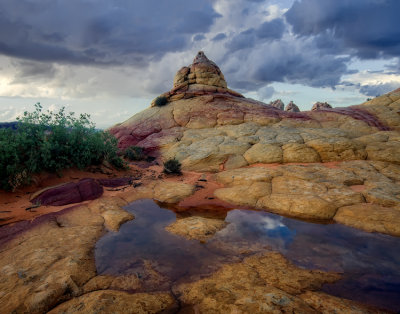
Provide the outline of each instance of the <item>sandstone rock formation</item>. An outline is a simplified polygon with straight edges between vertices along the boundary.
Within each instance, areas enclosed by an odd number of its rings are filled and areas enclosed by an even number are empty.
[[[180,235],[188,239],[195,239],[201,242],[206,242],[210,238],[217,232],[225,227],[227,224],[224,220],[218,219],[208,218],[197,216],[193,216],[189,217],[183,218],[177,220],[173,223],[164,228],[168,231],[175,234]]]
[[[116,232],[121,224],[135,217],[121,207],[134,200],[144,198],[157,198],[164,202],[175,203],[193,193],[194,187],[187,184],[163,181],[159,181],[133,190],[128,189],[118,197],[102,197],[87,204],[71,207],[54,214],[43,216],[30,223],[24,223],[23,228],[14,230],[13,226],[7,227],[9,236],[0,243],[0,307],[2,313],[43,313],[52,310],[52,313],[69,313],[76,312],[91,313],[96,312],[155,313],[176,308],[176,299],[169,293],[143,293],[131,294],[114,290],[124,290],[131,291],[141,286],[143,282],[137,278],[123,277],[111,278],[107,285],[107,279],[101,280],[97,277],[93,251],[96,242],[104,233],[105,229]]]
[[[15,238],[0,246],[0,307],[4,313],[158,313],[176,313],[180,306],[191,308],[204,313],[214,312],[223,314],[229,310],[241,310],[245,312],[303,310],[308,313],[318,313],[338,307],[345,312],[356,309],[362,312],[369,313],[367,308],[351,301],[337,298],[318,291],[324,283],[334,282],[340,279],[340,275],[316,270],[306,270],[295,266],[278,253],[267,253],[246,258],[243,262],[223,265],[222,269],[209,277],[172,287],[173,294],[162,285],[165,279],[153,269],[150,263],[145,263],[143,272],[146,276],[142,278],[135,274],[129,274],[117,276],[105,275],[97,275],[93,253],[95,243],[103,233],[107,223],[106,215],[110,211],[121,211],[120,222],[125,219],[121,206],[128,204],[125,199],[116,197],[98,199],[88,204],[74,207],[37,221]],[[145,293],[136,291],[150,282],[155,287],[159,287],[160,291]],[[143,191],[134,197],[142,198]],[[133,195],[132,191],[124,196]]]
[[[185,99],[208,94],[223,94],[239,97],[244,97],[240,94],[228,89],[224,76],[218,66],[212,61],[208,59],[202,51],[199,51],[194,59],[192,65],[183,67],[176,73],[174,80],[172,90],[159,96],[166,97],[169,102],[181,99]],[[155,99],[154,99],[151,106],[155,106]]]
[[[285,110],[246,98],[229,88],[219,67],[200,52],[191,65],[178,71],[172,90],[163,94],[169,102],[163,107],[152,106],[109,130],[118,138],[120,149],[136,144],[161,161],[173,157],[182,162],[183,169],[210,173],[206,174],[195,173],[202,181],[213,180],[212,195],[202,194],[223,204],[230,203],[231,207],[254,208],[283,215],[326,222],[335,222],[368,231],[400,236],[400,89],[357,106],[298,112],[294,109]],[[182,282],[166,283],[166,278],[152,266],[152,262],[143,258],[143,277],[136,273],[115,276],[97,273],[93,252],[97,240],[106,232],[117,232],[123,223],[136,218],[122,207],[135,200],[149,198],[169,203],[176,203],[196,195],[200,180],[186,183],[156,176],[136,187],[131,186],[129,178],[86,180],[39,191],[32,201],[56,205],[93,200],[16,226],[5,226],[0,240],[0,309],[6,313],[97,313],[101,312],[146,313],[172,312],[205,313],[274,313],[289,312],[312,313],[380,313],[380,311],[319,291],[324,283],[334,283],[342,277],[338,274],[300,268],[265,246],[253,248],[249,243],[238,241],[225,249],[236,253],[234,263],[224,264],[219,271],[205,278],[185,278]],[[226,246],[221,240],[209,240],[228,225],[223,219],[183,216],[165,228],[170,232],[185,238],[210,243],[210,251]],[[114,187],[127,184],[126,189],[111,197],[102,196],[102,186]]]
[[[300,112],[300,110],[298,106],[292,101],[290,101],[288,105],[285,107],[285,111],[294,112]]]
[[[108,187],[116,187],[129,185],[132,181],[132,177],[121,177],[123,178],[101,179],[95,180],[91,178],[81,179],[78,183],[71,182],[45,188],[36,192],[31,195],[31,201],[33,204],[46,205],[59,206],[81,202],[98,198],[103,194],[103,186]]]
[[[173,88],[179,88],[186,85],[193,84],[200,84],[213,86],[218,87],[227,88],[227,84],[223,75],[219,68],[215,63],[210,60],[205,56],[204,52],[200,51],[196,56],[193,61],[192,65],[189,67],[184,67],[180,69],[174,79]]]
[[[76,183],[72,182],[55,187],[47,188],[34,194],[38,195],[33,197],[31,201],[35,204],[37,203],[41,205],[55,205],[57,206],[69,204],[83,202],[81,201],[91,200],[95,199],[99,197],[103,194],[103,189],[101,185],[93,179],[87,178],[89,179],[83,179]]]
[[[304,270],[296,267],[287,261],[279,253],[268,253],[263,255],[246,258],[242,263],[224,265],[221,270],[211,276],[193,283],[183,284],[176,287],[174,292],[184,304],[190,305],[193,312],[204,313],[331,313],[335,313],[337,309],[341,309],[344,313],[379,313],[353,301],[336,298],[321,292],[317,293],[312,292],[328,282],[333,282],[341,278],[337,274]],[[326,305],[321,299],[329,300]],[[341,304],[335,308],[336,302]]]
[[[140,146],[160,160],[175,158],[181,162],[183,170],[220,173],[218,179],[227,170],[239,169],[246,182],[241,186],[228,184],[214,193],[218,198],[236,205],[257,207],[289,216],[317,219],[333,219],[336,214],[341,207],[373,204],[382,206],[392,212],[400,208],[399,190],[400,144],[400,89],[376,98],[360,105],[343,108],[333,108],[327,103],[317,103],[312,111],[300,112],[278,110],[274,107],[236,94],[221,85],[225,81],[217,66],[200,53],[191,66],[178,72],[173,90],[165,94],[169,97],[169,103],[163,107],[151,107],[109,130],[118,138],[121,149],[134,144]],[[394,227],[363,227],[367,230],[396,234]],[[249,168],[260,164],[280,164],[274,168]],[[201,67],[209,80],[196,81]],[[391,215],[381,215],[373,221],[381,219],[387,224]],[[287,163],[301,163],[301,166],[286,166]],[[269,179],[258,180],[258,175],[266,175]],[[333,162],[338,164],[332,167],[324,165]],[[344,218],[336,218],[337,222],[345,222]],[[198,91],[199,81],[202,89]],[[185,85],[181,90],[179,83]],[[356,227],[362,228],[359,222]],[[189,73],[197,73],[189,77]],[[359,220],[368,224],[367,220]]]
[[[270,102],[269,105],[276,108],[280,110],[284,110],[284,104],[281,99],[276,99],[278,100],[272,101]]]
[[[335,221],[366,230],[398,235],[399,212],[398,207],[400,203],[400,187],[397,180],[391,181],[399,174],[400,166],[382,162],[353,161],[339,163],[333,167],[327,167],[322,164],[296,165],[287,165],[271,168],[258,167],[237,169],[220,172],[217,176],[217,180],[226,186],[214,192],[217,197],[228,202],[244,206],[249,206],[268,210],[280,214],[308,219],[335,219]]]
[[[332,106],[326,102],[316,102],[312,107],[311,111],[312,110],[313,111],[317,110],[330,109],[332,108]]]
[[[58,306],[48,313],[54,314],[57,313],[123,313],[133,313],[142,314],[168,312],[175,312],[178,308],[176,301],[169,293],[141,293],[131,294],[127,292],[110,290],[98,291],[92,292],[73,299]]]

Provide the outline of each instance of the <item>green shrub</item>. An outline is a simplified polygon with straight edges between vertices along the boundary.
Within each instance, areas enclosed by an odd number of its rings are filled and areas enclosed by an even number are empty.
[[[164,96],[160,96],[156,98],[155,103],[156,106],[161,107],[167,104],[168,103],[168,99]]]
[[[132,161],[139,161],[144,159],[145,158],[143,150],[143,148],[138,146],[129,146],[124,152],[124,157]]]
[[[174,159],[168,159],[164,164],[164,173],[171,174],[181,174],[181,164],[178,160]]]
[[[23,116],[18,118],[19,123],[16,130],[6,129],[0,129],[0,189],[13,190],[19,186],[28,183],[31,175],[42,171],[59,172],[63,169],[75,166],[81,169],[93,164],[98,164],[105,160],[109,161],[114,166],[120,168],[125,166],[122,160],[118,155],[117,139],[111,133],[96,130],[88,114],[81,114],[78,119],[73,113],[65,114],[65,108],[61,108],[58,113],[42,112],[42,106],[38,103],[32,113],[25,112]]]

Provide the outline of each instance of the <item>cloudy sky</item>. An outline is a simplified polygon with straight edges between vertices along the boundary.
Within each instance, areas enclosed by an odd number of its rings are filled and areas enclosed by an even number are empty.
[[[292,100],[303,110],[308,110],[315,101],[327,101],[335,106],[353,105],[400,87],[400,30],[398,18],[400,0],[208,0],[0,0],[0,121],[11,121],[25,110],[32,110],[35,102],[41,102],[45,108],[56,109],[66,105],[68,111],[90,113],[98,127],[107,127],[124,120],[147,107],[153,98],[171,88],[174,75],[180,67],[190,64],[197,51],[202,50],[220,66],[230,87],[250,97],[267,102],[279,98],[286,103]]]

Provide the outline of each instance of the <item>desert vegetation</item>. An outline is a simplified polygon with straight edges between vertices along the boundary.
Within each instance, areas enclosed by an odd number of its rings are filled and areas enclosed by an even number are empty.
[[[124,168],[124,162],[118,155],[117,139],[108,132],[96,130],[88,114],[82,114],[77,118],[74,113],[66,113],[64,107],[57,112],[43,111],[41,104],[37,103],[33,112],[25,112],[22,117],[17,118],[18,122],[16,130],[9,128],[0,129],[0,188],[7,190],[15,190],[18,186],[29,183],[33,174],[43,171],[55,172],[61,175],[61,170],[72,167],[82,169],[90,165],[97,164],[107,161],[117,168]]]
[[[129,160],[132,161],[140,161],[145,159],[145,155],[143,151],[143,148],[138,146],[131,146],[124,150],[124,157]]]
[[[165,106],[168,102],[168,99],[164,96],[160,96],[158,97],[157,97],[155,101],[155,105],[159,107]]]
[[[170,159],[163,163],[164,167],[164,170],[163,168],[164,173],[169,174],[181,174],[181,164],[178,160],[174,159]]]

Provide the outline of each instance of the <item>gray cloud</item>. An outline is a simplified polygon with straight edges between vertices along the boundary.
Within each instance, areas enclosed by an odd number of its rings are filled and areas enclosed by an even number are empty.
[[[398,27],[398,12],[400,12],[400,1],[396,0],[328,0],[324,1],[316,0],[304,0],[295,2],[285,15],[287,21],[291,24],[294,33],[301,36],[314,36],[323,35],[326,39],[320,43],[331,41],[331,46],[338,46],[342,48],[344,53],[346,48],[355,50],[358,57],[367,59],[382,56],[391,57],[400,55],[400,27]]]
[[[227,36],[225,33],[219,33],[213,37],[212,40],[213,41],[219,41],[224,39],[228,37]]]
[[[315,39],[310,39],[306,40],[283,40],[265,44],[256,48],[236,51],[231,57],[235,57],[235,66],[231,64],[227,77],[231,77],[230,84],[234,87],[242,90],[245,89],[256,90],[262,85],[278,82],[295,83],[316,87],[329,87],[333,88],[340,83],[342,75],[349,73],[347,67],[348,57],[339,57],[329,54],[321,55],[316,45]],[[246,70],[240,71],[242,64],[247,64]]]
[[[278,39],[282,38],[283,32],[284,34],[285,27],[284,23],[282,19],[275,19],[273,20],[268,22],[264,22],[256,31],[257,37],[261,39]]]
[[[242,49],[246,49],[254,47],[257,42],[256,41],[255,30],[252,28],[241,32],[233,37],[227,44],[226,42],[226,47],[228,48],[231,53]]]
[[[275,89],[271,86],[264,86],[264,87],[258,90],[257,93],[261,100],[265,101],[269,99],[274,95],[275,91]]]
[[[205,38],[204,34],[196,34],[193,38],[194,41],[200,41],[205,39],[206,37]]]
[[[2,0],[0,4],[0,54],[10,56],[13,64],[3,71],[3,76],[13,77],[13,83],[26,83],[26,90],[32,89],[29,96],[52,90],[52,97],[91,97],[95,95],[128,95],[134,97],[151,97],[170,88],[175,71],[183,65],[189,64],[197,49],[204,49],[207,55],[221,66],[230,87],[244,91],[258,91],[264,98],[274,91],[267,85],[273,82],[295,83],[315,87],[334,87],[345,84],[341,81],[342,75],[353,73],[346,67],[354,57],[383,59],[399,55],[400,29],[397,25],[397,13],[400,2],[392,0],[325,0],[304,0],[294,2],[290,0],[243,0],[235,1],[221,0],[189,1],[177,0],[165,1],[149,0],[145,2],[134,0],[63,1],[45,0]],[[387,88],[379,85],[361,87],[355,82],[354,89],[362,88],[365,94],[376,94],[372,89]],[[4,94],[20,95],[25,86],[13,86],[5,90]],[[400,64],[393,61],[387,70],[400,74]],[[285,15],[281,15],[284,8],[290,8]]]
[[[195,0],[148,1],[106,0],[79,2],[78,6],[75,1],[61,1],[39,0],[34,2],[26,0],[5,0],[0,2],[0,54],[31,60],[81,64],[143,64],[155,58],[159,58],[168,52],[183,51],[190,43],[193,35],[207,33],[214,22],[219,16],[215,11],[209,1],[199,2]]]
[[[400,87],[398,82],[390,82],[388,83],[384,83],[373,85],[364,85],[360,87],[360,92],[365,95],[368,96],[379,96],[385,94],[394,90]]]
[[[285,25],[282,19],[278,18],[271,21],[262,23],[259,27],[255,28],[250,28],[246,30],[241,32],[233,37],[226,45],[226,46],[231,52],[243,49],[251,48],[264,42],[273,40],[277,40],[281,39],[285,30]]]
[[[49,80],[53,79],[56,75],[56,69],[52,63],[48,63],[38,62],[26,60],[18,61],[13,63],[17,71],[12,82],[13,84],[18,83],[18,84],[31,82],[34,80]]]

